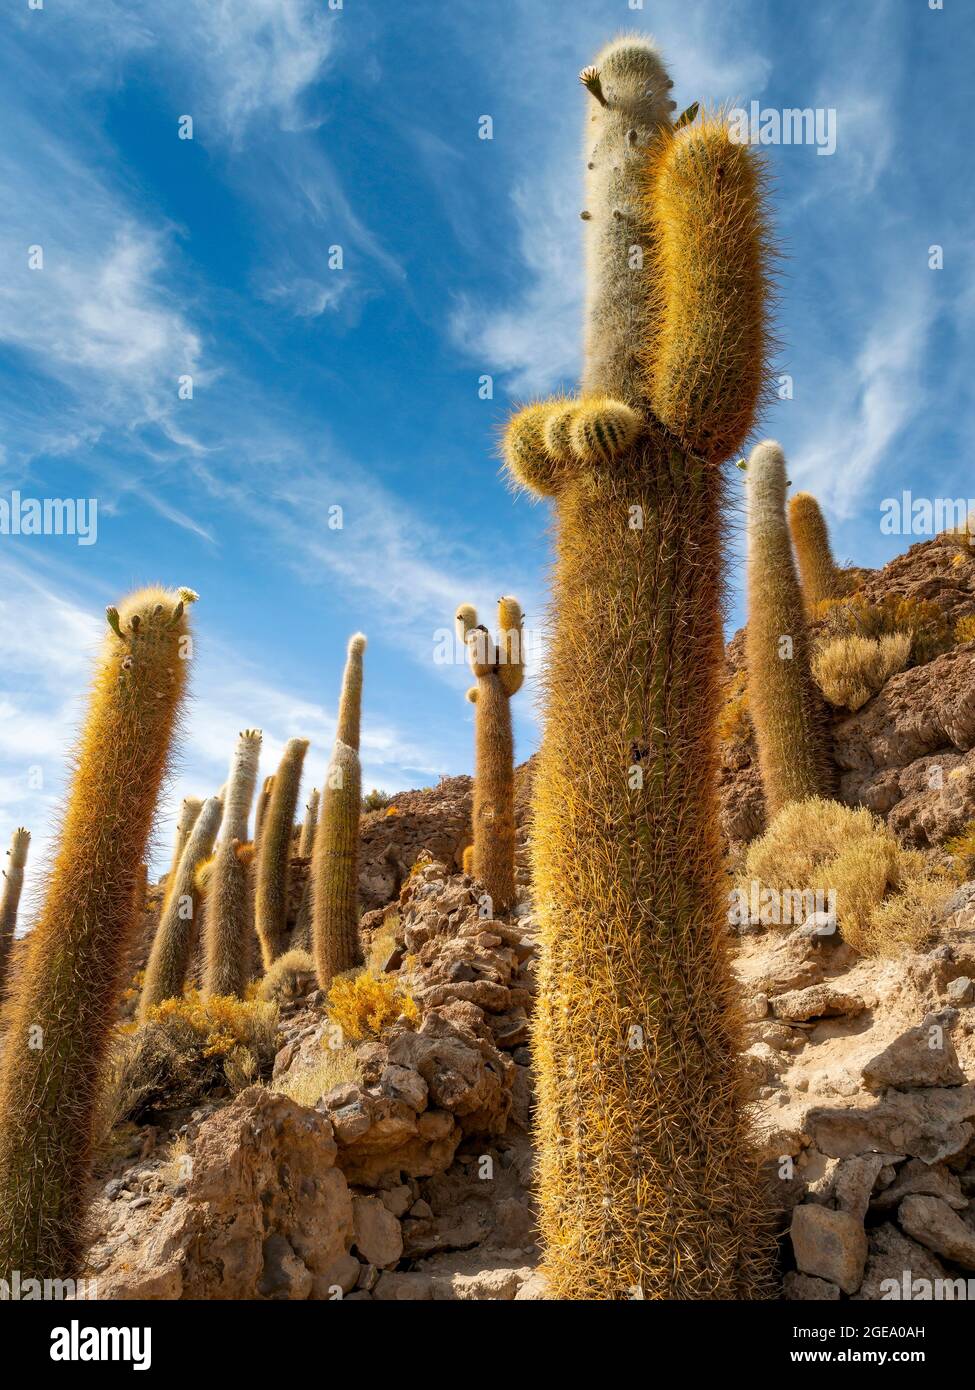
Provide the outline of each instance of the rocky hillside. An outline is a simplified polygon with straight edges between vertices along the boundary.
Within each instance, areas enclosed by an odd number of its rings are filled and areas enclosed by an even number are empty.
[[[520,890],[517,910],[502,920],[482,917],[478,884],[457,870],[469,833],[471,781],[462,777],[396,798],[395,807],[363,818],[363,940],[375,970],[414,1003],[391,1027],[333,1054],[334,1029],[312,975],[298,971],[281,994],[268,1061],[260,1076],[212,1086],[189,1104],[163,1093],[119,1130],[104,1156],[92,1191],[89,1269],[102,1297],[420,1300],[542,1298],[532,1198],[530,1019],[536,964],[527,857],[529,766],[519,777]],[[922,945],[886,957],[861,957],[836,933],[820,935],[808,928],[737,928],[729,939],[746,1017],[744,1051],[756,1140],[781,1238],[782,1296],[800,1300],[880,1299],[896,1280],[968,1278],[975,1264],[975,883],[946,884],[943,904]],[[839,796],[882,815],[905,845],[937,851],[975,815],[975,642],[948,643],[940,654],[895,676],[854,714],[830,716]],[[957,620],[975,613],[975,565],[937,540],[917,546],[866,581],[865,590],[935,603],[952,631]],[[724,815],[733,859],[765,823],[751,737],[741,722],[724,743]],[[292,860],[292,925],[300,903],[307,861]],[[727,649],[731,677],[741,670],[741,634]]]

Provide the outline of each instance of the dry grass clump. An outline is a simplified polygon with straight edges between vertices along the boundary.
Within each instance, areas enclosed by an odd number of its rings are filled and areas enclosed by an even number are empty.
[[[309,951],[294,947],[276,958],[265,973],[259,985],[258,998],[264,1001],[273,1001],[282,1002],[297,995],[310,977],[315,977],[315,965],[314,960]]]
[[[946,842],[944,848],[951,857],[954,874],[959,882],[965,882],[975,877],[975,821],[970,821],[960,834]]]
[[[960,644],[975,640],[975,614],[969,614],[959,619],[956,623],[954,633],[956,643]]]
[[[866,809],[854,809],[833,801],[815,798],[785,806],[762,837],[752,843],[746,856],[744,892],[752,881],[782,893],[810,891],[821,893],[826,901],[834,891],[837,920],[844,939],[862,954],[890,954],[919,945],[929,934],[949,890],[945,874],[930,867],[920,852],[903,850],[886,824]]]
[[[876,639],[853,635],[832,639],[816,650],[811,661],[812,674],[827,700],[833,705],[855,711],[879,691],[891,676],[904,669],[910,657],[913,639],[908,632],[884,634]]]
[[[341,1029],[345,1038],[352,1042],[358,1042],[368,1038],[379,1039],[401,1016],[411,1025],[419,1019],[419,1010],[412,997],[393,976],[376,976],[365,970],[353,975],[346,974],[335,978],[329,991],[326,1006],[329,1018]]]
[[[906,633],[911,638],[910,665],[922,665],[950,648],[954,641],[951,626],[942,609],[935,602],[888,594],[879,603],[871,603],[859,592],[846,598],[826,601],[818,606],[816,615],[824,623],[823,639],[853,635],[876,640],[885,636]]]
[[[234,1092],[259,1079],[270,1067],[277,1048],[277,1005],[268,1002],[244,1001],[231,996],[204,998],[195,990],[151,1008],[142,1026],[123,1025],[117,1032],[109,1063],[98,1128],[103,1136],[125,1120],[143,1122],[152,1112],[170,1110],[193,1104],[211,1092],[226,1087]]]
[[[293,1069],[271,1083],[271,1090],[285,1095],[299,1104],[314,1108],[321,1097],[338,1085],[349,1083],[360,1084],[363,1078],[362,1066],[353,1049],[346,1046],[334,1049],[324,1045],[321,1054],[310,1066]]]
[[[736,743],[745,742],[753,731],[748,710],[747,685],[747,673],[743,670],[739,670],[729,683],[726,695],[718,716],[718,735],[722,742]]]

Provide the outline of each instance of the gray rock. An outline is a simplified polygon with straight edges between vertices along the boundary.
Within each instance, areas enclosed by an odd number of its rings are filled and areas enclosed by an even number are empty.
[[[825,1280],[793,1271],[785,1274],[784,1285],[784,1296],[787,1301],[836,1301],[840,1299],[841,1291],[837,1285]]]
[[[963,1192],[959,1178],[942,1165],[929,1165],[913,1158],[899,1173],[895,1182],[876,1196],[873,1205],[879,1211],[894,1206],[902,1199],[910,1195],[923,1195],[939,1197],[955,1210],[963,1210],[969,1203]]]
[[[975,983],[967,976],[959,976],[948,983],[946,993],[953,1005],[962,1006],[971,1004],[975,995]]]
[[[396,1264],[403,1252],[403,1235],[399,1220],[390,1212],[379,1198],[368,1196],[353,1197],[354,1243],[362,1259],[383,1269]]]
[[[861,1283],[868,1251],[867,1239],[861,1223],[849,1214],[813,1204],[802,1204],[794,1210],[790,1231],[796,1262],[800,1272],[832,1282],[849,1295],[855,1292]]]
[[[865,1084],[871,1089],[931,1087],[963,1085],[965,1078],[945,1022],[934,1015],[927,1015],[920,1025],[902,1034],[863,1066],[861,1073]]]
[[[932,1088],[911,1092],[892,1090],[881,1100],[868,1105],[858,1104],[845,1107],[815,1107],[807,1113],[804,1124],[805,1133],[824,1154],[839,1158],[853,1157],[867,1152],[900,1153],[934,1163],[961,1151],[971,1139],[973,1130],[968,1120],[975,1112],[975,1087],[967,1085],[953,1088]]]
[[[905,1198],[901,1203],[898,1214],[899,1223],[905,1232],[927,1248],[967,1269],[975,1270],[975,1230],[967,1223],[940,1197],[913,1195]]]
[[[860,1301],[880,1301],[890,1297],[891,1283],[903,1290],[905,1277],[909,1288],[914,1279],[934,1280],[945,1277],[946,1272],[938,1260],[925,1248],[907,1237],[893,1223],[884,1223],[869,1232],[869,1254],[862,1284],[853,1298]]]

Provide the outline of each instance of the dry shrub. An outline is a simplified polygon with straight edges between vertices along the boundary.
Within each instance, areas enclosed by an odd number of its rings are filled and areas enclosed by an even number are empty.
[[[383,973],[383,967],[392,954],[397,945],[396,935],[400,920],[399,913],[392,913],[384,919],[381,927],[373,934],[366,957],[366,967],[372,974],[377,976]]]
[[[927,944],[935,933],[951,886],[943,874],[929,872],[907,880],[901,892],[886,899],[873,910],[856,944],[857,948],[865,954],[890,956],[905,951],[917,951]]]
[[[401,1015],[408,1023],[413,1023],[420,1017],[416,1003],[393,976],[376,976],[365,970],[355,975],[346,974],[336,977],[329,991],[326,1008],[331,1021],[342,1029],[344,1037],[353,1043],[369,1038],[380,1038]]]
[[[975,821],[970,821],[960,834],[946,842],[944,848],[951,857],[953,870],[958,881],[965,882],[975,877]]]
[[[315,977],[315,964],[310,952],[299,948],[293,948],[277,957],[265,973],[259,985],[258,996],[261,1000],[282,1002],[295,996],[300,992],[308,977]]]
[[[323,1045],[321,1055],[309,1066],[291,1070],[272,1082],[271,1089],[287,1096],[299,1104],[314,1108],[320,1098],[338,1085],[349,1083],[360,1084],[363,1078],[362,1066],[353,1049],[344,1046],[335,1050]]]
[[[870,603],[860,594],[853,595],[832,603],[821,615],[825,629],[824,638],[850,636],[878,639],[884,636],[907,633],[911,638],[910,661],[912,665],[924,664],[951,647],[954,639],[951,626],[943,610],[935,602],[888,594],[878,603]]]
[[[970,614],[961,618],[956,622],[954,635],[956,643],[966,643],[975,640],[975,614]]]
[[[876,639],[852,635],[832,639],[819,648],[812,657],[811,666],[814,678],[828,701],[833,705],[856,711],[879,691],[891,676],[904,669],[910,657],[912,645],[911,635],[903,632],[884,635]]]
[[[144,1121],[152,1112],[170,1110],[194,1104],[216,1088],[229,1087],[233,1092],[252,1082],[269,1069],[277,1048],[277,1007],[274,1003],[245,1001],[232,997],[204,998],[195,990],[180,998],[169,999],[152,1008],[141,1026],[122,1025],[114,1040],[103,1097],[101,1127],[103,1135],[125,1120]]]
[[[887,825],[867,810],[847,807],[834,801],[815,798],[784,807],[764,835],[750,845],[745,864],[745,883],[738,885],[746,893],[752,880],[781,893],[811,891],[826,895],[835,890],[837,920],[845,940],[862,954],[892,954],[920,943],[928,936],[947,894],[947,878],[929,865],[921,852],[902,850]]]

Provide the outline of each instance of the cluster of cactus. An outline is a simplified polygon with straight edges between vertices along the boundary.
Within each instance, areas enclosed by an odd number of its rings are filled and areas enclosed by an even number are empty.
[[[82,1239],[84,1194],[90,1162],[94,1114],[104,1060],[115,1019],[133,924],[133,900],[187,682],[189,652],[187,606],[197,595],[152,588],[138,592],[107,612],[109,630],[99,659],[66,806],[44,899],[11,994],[0,1071],[0,1272],[19,1270],[23,1277],[63,1277],[75,1273]]]
[[[474,836],[469,868],[488,896],[491,915],[508,912],[515,904],[514,749],[510,701],[524,681],[524,640],[523,615],[518,601],[510,596],[499,599],[497,642],[477,620],[476,610],[469,604],[461,605],[455,616],[477,684],[468,690],[468,699],[475,705],[475,762],[472,819]]]
[[[725,896],[718,824],[716,722],[722,682],[722,537],[730,528],[721,466],[752,428],[765,376],[767,260],[761,174],[752,149],[734,141],[716,116],[672,124],[671,82],[652,43],[626,36],[609,45],[582,78],[592,96],[587,123],[587,244],[586,359],[581,398],[532,404],[509,421],[504,446],[510,473],[523,486],[554,499],[556,523],[553,622],[546,673],[544,731],[534,787],[533,858],[542,955],[536,1016],[538,1192],[546,1278],[555,1298],[748,1298],[765,1294],[772,1257],[739,1085],[739,1023],[725,943]]]
[[[359,756],[363,659],[367,639],[360,633],[350,638],[341,692],[336,737],[320,798],[318,824],[314,841],[311,871],[311,938],[318,979],[321,987],[328,990],[335,975],[343,973],[359,963],[361,954],[358,929],[358,887],[359,823],[361,811],[361,770]]]
[[[794,560],[786,514],[787,475],[783,451],[775,441],[765,441],[753,450],[746,469],[748,557],[748,616],[746,640],[749,709],[755,733],[764,794],[770,819],[786,804],[829,794],[829,766],[821,698],[812,678],[810,644],[802,594]]]

